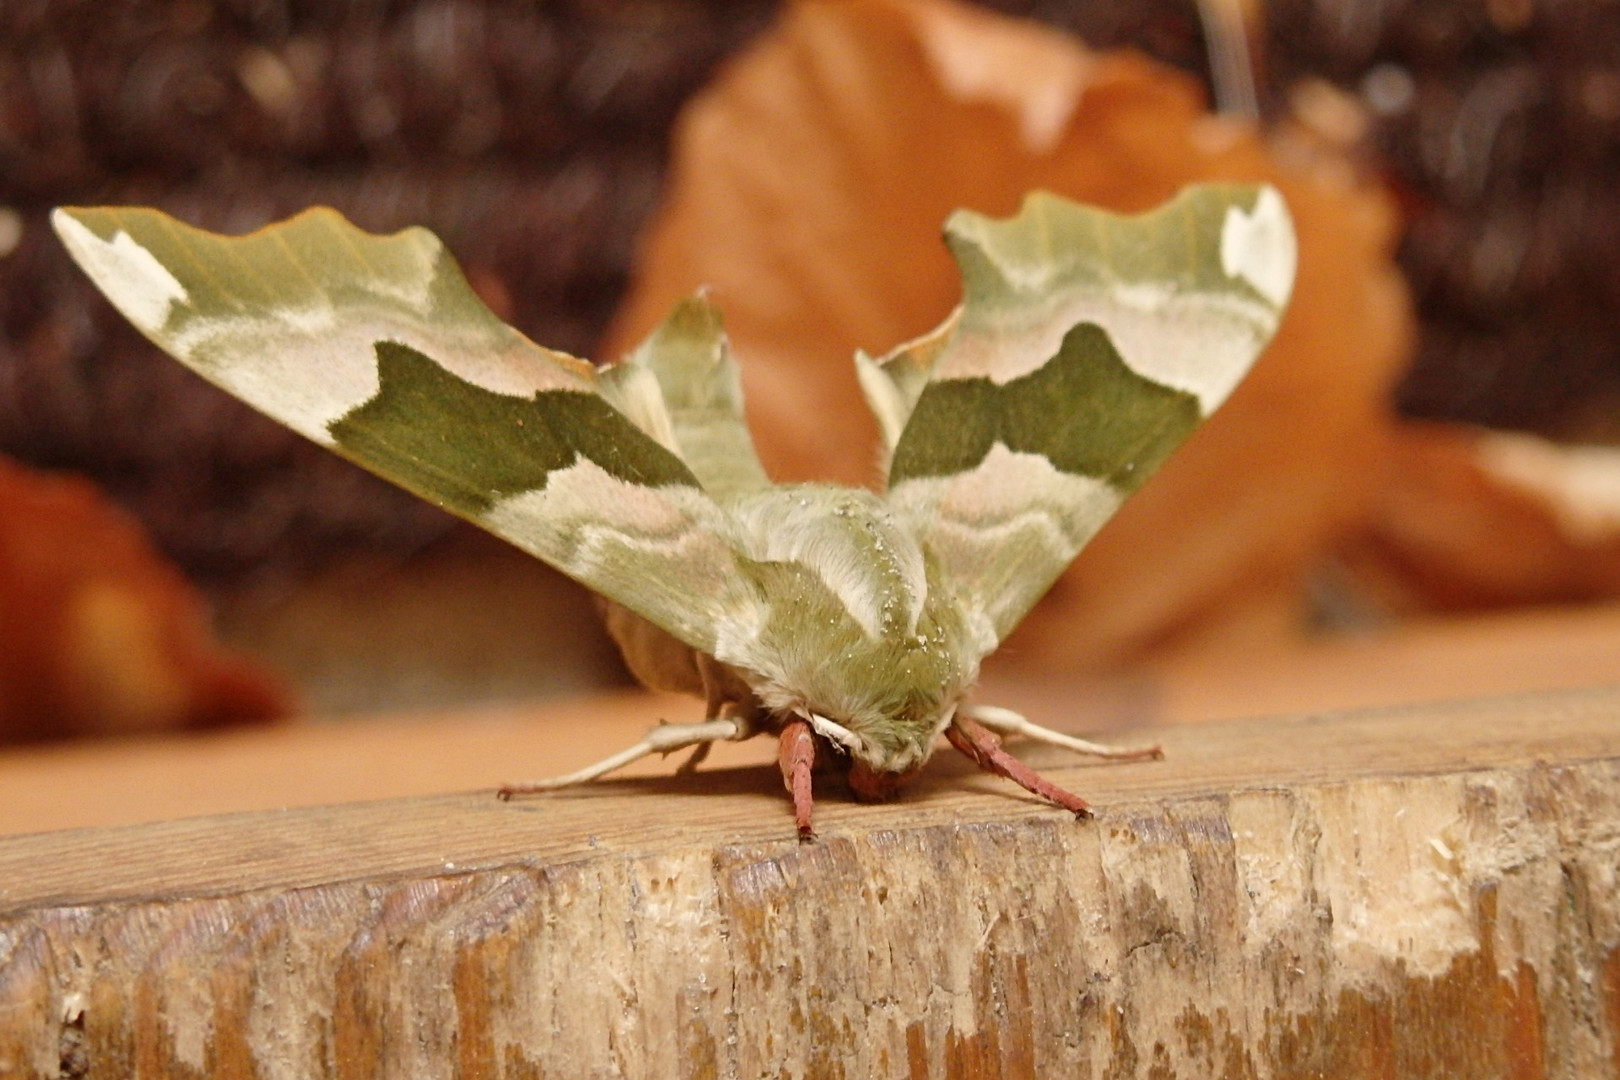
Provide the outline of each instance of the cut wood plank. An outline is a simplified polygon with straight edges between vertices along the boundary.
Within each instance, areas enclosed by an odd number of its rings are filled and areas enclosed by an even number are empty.
[[[1367,713],[1162,729],[1167,761],[1091,767],[1039,748],[1025,755],[1059,782],[1095,799],[1099,818],[1082,823],[945,757],[894,805],[859,806],[825,783],[818,844],[797,845],[779,779],[766,767],[625,780],[510,804],[472,793],[0,839],[0,1075],[293,1076],[1596,1076],[1620,1067],[1620,691],[1590,691]]]
[[[0,834],[154,821],[177,817],[493,788],[503,781],[561,774],[594,762],[634,742],[653,722],[697,720],[702,705],[694,699],[625,692],[518,705],[299,724],[277,728],[0,750]],[[1332,638],[1262,654],[1226,654],[1110,680],[1006,679],[984,687],[980,699],[1020,710],[1039,722],[1081,734],[1110,734],[1122,740],[1147,724],[1353,708],[1582,687],[1620,680],[1620,603],[1415,621],[1372,635]],[[764,763],[773,759],[774,747],[757,741],[717,747],[716,764]],[[673,772],[674,762],[649,760],[630,772],[643,775]]]

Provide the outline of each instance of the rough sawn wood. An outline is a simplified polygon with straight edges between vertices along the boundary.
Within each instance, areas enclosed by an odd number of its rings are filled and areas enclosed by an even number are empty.
[[[0,1076],[443,1077],[1009,1077],[1598,1076],[1620,1067],[1620,691],[1594,691],[1357,714],[1164,729],[1166,762],[1085,768],[1055,752],[1027,751],[1029,759],[1100,805],[1096,821],[1079,823],[941,755],[901,803],[863,808],[824,783],[819,844],[797,845],[780,781],[764,769],[618,783],[507,805],[481,793],[0,839]]]

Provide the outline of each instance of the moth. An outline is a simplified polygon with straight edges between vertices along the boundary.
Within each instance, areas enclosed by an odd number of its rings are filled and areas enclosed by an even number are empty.
[[[1088,803],[1035,773],[1000,746],[1000,736],[1018,735],[1108,758],[1153,756],[1157,750],[1116,750],[1038,726],[1007,710],[965,702],[981,665],[1097,530],[1233,389],[1274,331],[1293,285],[1297,246],[1283,198],[1269,186],[1201,186],[1146,214],[1123,217],[1036,192],[1007,220],[959,210],[945,224],[945,240],[963,275],[963,300],[938,328],[878,358],[856,354],[858,380],[881,427],[885,491],[770,483],[746,427],[739,376],[715,308],[702,293],[683,301],[635,352],[605,368],[535,344],[482,305],[440,241],[422,228],[371,236],[323,207],[238,238],[198,231],[149,208],[58,208],[52,221],[69,252],[118,309],[153,342],[212,382],[308,437],[530,552],[598,593],[632,672],[653,687],[694,693],[707,703],[703,721],[660,725],[627,750],[571,775],[502,789],[503,796],[590,781],[645,755],[693,748],[689,769],[718,741],[774,734],[800,838],[813,837],[812,774],[818,761],[843,764],[858,798],[885,798],[926,763],[941,735],[979,765],[1082,817]]]

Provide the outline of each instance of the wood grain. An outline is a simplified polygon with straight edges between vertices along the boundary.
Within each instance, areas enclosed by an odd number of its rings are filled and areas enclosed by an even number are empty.
[[[0,1076],[999,1076],[1593,1076],[1620,1068],[1620,691],[1588,691],[1350,714],[1163,729],[1166,762],[1084,767],[1042,749],[1026,756],[1102,808],[1096,821],[1079,823],[943,755],[898,804],[858,806],[825,783],[819,844],[797,845],[779,779],[762,767],[724,768],[697,776],[630,779],[507,805],[478,792],[0,839]]]

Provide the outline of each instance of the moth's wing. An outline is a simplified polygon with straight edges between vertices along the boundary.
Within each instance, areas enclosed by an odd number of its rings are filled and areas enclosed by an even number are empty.
[[[655,392],[669,421],[669,445],[674,446],[708,492],[724,503],[728,498],[771,486],[759,459],[744,416],[742,386],[737,366],[730,352],[718,309],[701,293],[682,301],[659,328],[621,363],[603,372],[603,382],[639,394]]]
[[[1078,206],[1048,194],[1032,194],[1015,217],[999,221],[960,211],[947,224],[947,241],[964,277],[964,302],[941,339],[918,339],[933,358],[926,380],[917,388],[918,343],[870,367],[894,389],[886,397],[900,429],[889,468],[889,500],[932,551],[941,573],[965,605],[987,652],[1008,633],[1119,506],[1227,396],[1271,338],[1292,287],[1297,255],[1291,221],[1280,195],[1270,187],[1190,187],[1169,204],[1141,216],[1121,216]]]
[[[323,208],[241,237],[224,237],[188,227],[152,209],[67,209],[57,210],[52,220],[72,255],[120,311],[161,348],[221,387],[301,433],[525,549],[704,652],[712,652],[721,626],[756,609],[729,542],[730,522],[679,456],[646,430],[670,427],[653,402],[636,423],[608,402],[595,369],[584,361],[537,346],[493,315],[477,298],[441,242],[422,228],[373,237]]]
[[[865,397],[879,424],[886,461],[890,460],[907,422],[941,355],[951,339],[962,312],[960,305],[935,329],[896,348],[881,358],[872,358],[863,351],[857,351],[855,359],[858,381]]]

